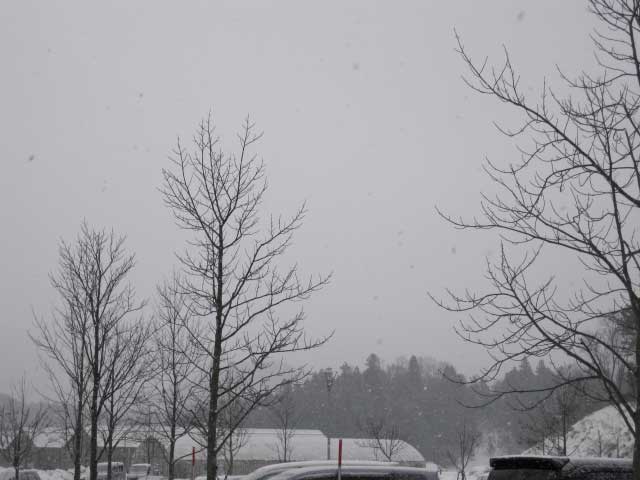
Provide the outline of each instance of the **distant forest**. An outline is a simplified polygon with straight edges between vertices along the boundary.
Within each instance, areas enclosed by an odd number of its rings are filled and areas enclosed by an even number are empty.
[[[427,460],[447,465],[446,451],[452,448],[464,424],[480,435],[480,445],[477,455],[485,455],[519,453],[540,441],[542,435],[548,436],[550,431],[542,431],[541,426],[552,421],[551,430],[564,421],[569,425],[601,407],[602,403],[577,394],[547,399],[538,407],[532,410],[523,408],[541,399],[540,394],[523,394],[517,398],[504,396],[483,407],[489,400],[483,393],[488,387],[480,383],[473,386],[461,384],[465,379],[452,365],[429,358],[413,356],[385,365],[376,354],[370,354],[362,368],[344,363],[337,372],[326,370],[315,371],[302,383],[287,389],[285,400],[278,405],[257,408],[247,420],[246,426],[257,428],[282,428],[283,412],[287,418],[288,428],[318,429],[334,438],[370,437],[375,434],[397,437],[415,446]],[[529,361],[524,360],[491,386],[496,391],[504,385],[511,389],[520,385],[529,387],[548,385],[555,381],[552,371],[541,361],[533,368]],[[284,413],[282,403],[286,404]]]

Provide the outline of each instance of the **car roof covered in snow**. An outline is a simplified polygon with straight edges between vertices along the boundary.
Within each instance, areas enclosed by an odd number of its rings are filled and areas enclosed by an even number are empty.
[[[258,480],[265,477],[271,477],[281,472],[292,469],[297,469],[311,467],[320,467],[324,466],[333,467],[337,467],[337,460],[314,460],[312,461],[299,461],[273,464],[264,466],[255,470],[246,476],[246,480]],[[360,461],[348,460],[343,462],[343,465],[376,466],[393,465],[397,465],[397,462],[364,461]]]
[[[344,465],[341,470],[343,474],[355,474],[371,476],[383,476],[391,474],[399,476],[419,476],[429,480],[438,480],[438,474],[435,472],[430,472],[422,468],[408,467],[403,467],[395,465],[358,465]],[[320,475],[337,473],[338,467],[329,465],[325,466],[321,466],[291,469],[283,472],[271,478],[271,480],[297,480],[307,478],[313,478]]]

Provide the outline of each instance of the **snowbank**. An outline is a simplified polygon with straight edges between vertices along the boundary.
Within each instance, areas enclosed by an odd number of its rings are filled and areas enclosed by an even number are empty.
[[[65,470],[59,469],[54,470],[36,470],[39,475],[41,480],[73,480],[73,473]],[[14,478],[14,472],[13,468],[0,467],[0,480],[10,480]]]
[[[591,414],[574,424],[570,429],[567,441],[567,452],[568,456],[585,457],[610,457],[631,458],[633,451],[633,438],[619,412],[612,406],[608,406]],[[542,445],[538,444],[522,453],[526,455],[538,455],[542,453]],[[558,452],[549,452],[547,447],[545,453],[550,454]]]

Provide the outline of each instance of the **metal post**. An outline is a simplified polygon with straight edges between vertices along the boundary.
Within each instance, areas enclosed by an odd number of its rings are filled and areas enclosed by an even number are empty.
[[[337,480],[341,480],[342,457],[343,455],[343,443],[342,439],[339,439],[338,446],[338,471]]]
[[[195,447],[192,447],[192,467],[191,476],[191,480],[195,480]]]
[[[331,449],[331,439],[328,435],[327,437],[327,460],[331,460],[331,457],[330,453]]]

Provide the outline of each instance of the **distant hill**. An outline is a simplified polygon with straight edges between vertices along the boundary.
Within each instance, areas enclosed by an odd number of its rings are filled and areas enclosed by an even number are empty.
[[[613,406],[608,406],[589,415],[574,424],[570,429],[567,445],[567,455],[578,457],[591,457],[596,456],[615,457],[619,456],[623,458],[631,458],[633,453],[633,438],[621,416]],[[537,445],[522,453],[532,455],[538,455],[542,453],[541,445]]]

